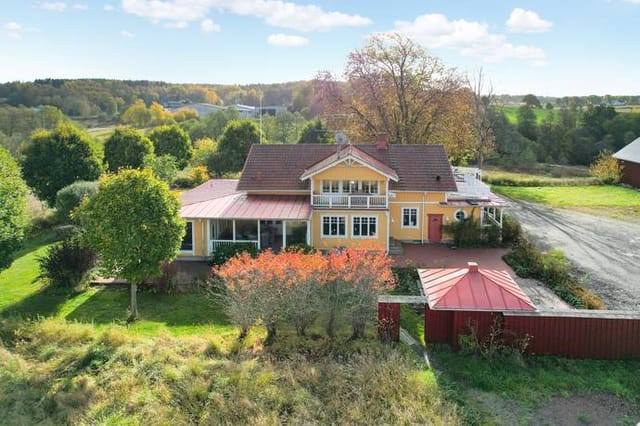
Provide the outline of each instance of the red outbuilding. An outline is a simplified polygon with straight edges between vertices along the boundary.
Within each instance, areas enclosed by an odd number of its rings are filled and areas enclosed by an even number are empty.
[[[459,334],[469,334],[471,324],[477,327],[479,333],[486,334],[494,322],[494,318],[504,311],[535,311],[536,307],[513,279],[506,271],[483,269],[479,268],[477,263],[469,262],[467,268],[418,269],[420,280],[427,302],[425,306],[425,340],[429,343],[445,343],[456,346]]]

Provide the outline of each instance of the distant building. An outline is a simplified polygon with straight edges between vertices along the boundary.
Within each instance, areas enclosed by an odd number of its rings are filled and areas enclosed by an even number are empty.
[[[613,157],[617,159],[620,165],[623,166],[623,174],[621,182],[635,187],[640,189],[640,138],[638,138],[633,141],[614,154]]]
[[[223,111],[229,108],[232,108],[238,111],[241,117],[246,118],[257,116],[256,115],[257,108],[252,106],[237,104],[236,105],[224,106],[207,103],[193,103],[187,100],[182,100],[178,101],[169,101],[164,103],[164,108],[169,111],[174,112],[180,109],[185,108],[196,110],[200,117],[219,111]]]
[[[283,106],[280,106],[273,105],[269,106],[263,106],[258,108],[256,112],[256,114],[258,114],[262,111],[262,115],[268,115],[275,116],[282,112],[283,112],[287,111],[287,107]]]

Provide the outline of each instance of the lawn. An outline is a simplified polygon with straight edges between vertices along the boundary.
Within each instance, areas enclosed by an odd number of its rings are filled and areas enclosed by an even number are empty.
[[[430,351],[432,358],[446,373],[444,380],[457,392],[459,400],[469,413],[478,411],[484,415],[493,415],[502,419],[501,423],[510,423],[529,424],[552,403],[552,399],[557,398],[565,402],[575,398],[593,399],[593,405],[597,404],[600,396],[604,395],[616,399],[618,405],[625,405],[627,413],[611,413],[607,420],[614,424],[627,424],[636,424],[640,414],[640,381],[634,372],[640,371],[640,360],[615,361],[595,360],[573,360],[556,357],[542,356],[526,356],[518,361],[508,358],[486,359],[476,355],[459,352],[455,353],[445,346],[433,345]],[[580,413],[565,413],[578,417]],[[539,424],[553,424],[547,420]],[[635,413],[629,418],[628,410]]]
[[[116,290],[92,289],[68,295],[42,291],[42,283],[38,278],[39,272],[37,258],[45,253],[48,247],[54,239],[54,234],[48,233],[30,242],[20,253],[10,268],[0,273],[0,317],[14,316],[27,317],[50,317],[86,323],[93,323],[99,330],[115,325],[122,325],[128,314],[128,292],[124,289]],[[148,292],[140,292],[138,296],[140,319],[127,327],[130,333],[145,335],[154,335],[165,333],[176,335],[201,335],[214,334],[220,336],[228,336],[237,334],[235,328],[229,324],[221,310],[200,294],[164,294]]]
[[[517,118],[517,114],[519,106],[504,106],[500,108],[502,112],[504,112],[509,122],[513,124],[517,124],[518,120]],[[550,113],[556,115],[556,110],[549,110],[542,108],[534,108],[533,110],[536,117],[537,124],[540,124],[546,116]]]
[[[565,186],[531,187],[516,187],[492,185],[492,190],[509,197],[546,204],[554,207],[558,207],[605,215],[621,219],[640,219],[640,190],[611,185],[591,186]]]

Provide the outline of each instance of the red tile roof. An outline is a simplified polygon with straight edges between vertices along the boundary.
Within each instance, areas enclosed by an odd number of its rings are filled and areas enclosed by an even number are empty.
[[[276,190],[285,191],[309,191],[309,182],[299,180],[304,172],[337,152],[338,145],[310,144],[301,144],[297,145],[252,145],[236,189],[247,191],[259,191]],[[399,181],[390,183],[390,189],[400,191],[458,191],[445,150],[442,145],[392,145],[386,150],[378,150],[376,145],[356,145],[357,150],[397,173]]]
[[[431,309],[452,310],[488,310],[492,311],[513,310],[536,310],[535,306],[528,297],[506,271],[480,269],[473,263],[468,268],[454,268],[422,269],[418,270],[424,291]]]

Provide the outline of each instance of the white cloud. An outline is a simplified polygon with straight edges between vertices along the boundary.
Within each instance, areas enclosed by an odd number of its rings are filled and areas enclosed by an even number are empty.
[[[14,31],[18,32],[22,30],[22,26],[19,24],[15,22],[9,22],[5,24],[4,28],[9,31]]]
[[[128,13],[146,18],[155,23],[163,21],[192,22],[203,20],[211,9],[246,16],[251,16],[262,19],[271,26],[291,29],[306,32],[327,30],[338,27],[358,27],[370,24],[372,20],[358,15],[352,15],[339,12],[328,12],[315,5],[304,5],[278,0],[122,0],[122,9]]]
[[[72,8],[76,10],[85,11],[89,9],[88,5],[86,4],[82,4],[78,3],[73,5]]]
[[[135,38],[135,34],[132,33],[128,31],[124,30],[122,30],[120,34],[121,34],[122,37],[129,38]]]
[[[25,27],[14,21],[4,23],[3,27],[6,32],[6,36],[12,39],[20,39],[24,33],[38,32],[39,30],[37,28]]]
[[[221,31],[221,27],[210,19],[206,19],[201,22],[200,26],[202,30],[203,31],[208,33],[215,32],[219,32]]]
[[[503,34],[491,34],[486,23],[461,19],[457,20],[450,20],[443,14],[426,14],[417,17],[414,21],[395,21],[395,30],[402,33],[428,48],[449,48],[457,50],[462,54],[466,56],[478,57],[487,62],[497,62],[507,59],[519,59],[528,60],[536,64],[546,63],[546,56],[544,51],[538,47],[525,45],[515,45],[509,42]]]
[[[267,43],[271,45],[285,47],[301,47],[307,45],[310,41],[304,37],[279,33],[280,34],[275,34],[269,35],[267,39]]]
[[[40,8],[44,10],[56,12],[63,12],[67,9],[67,4],[63,2],[42,2],[44,3],[40,3]]]
[[[103,6],[103,10],[109,12],[113,11],[114,9],[114,7],[110,4],[106,4]]]
[[[537,33],[550,31],[553,25],[554,24],[550,21],[542,19],[536,12],[519,8],[514,8],[506,22],[506,25],[509,31],[515,33]]]

